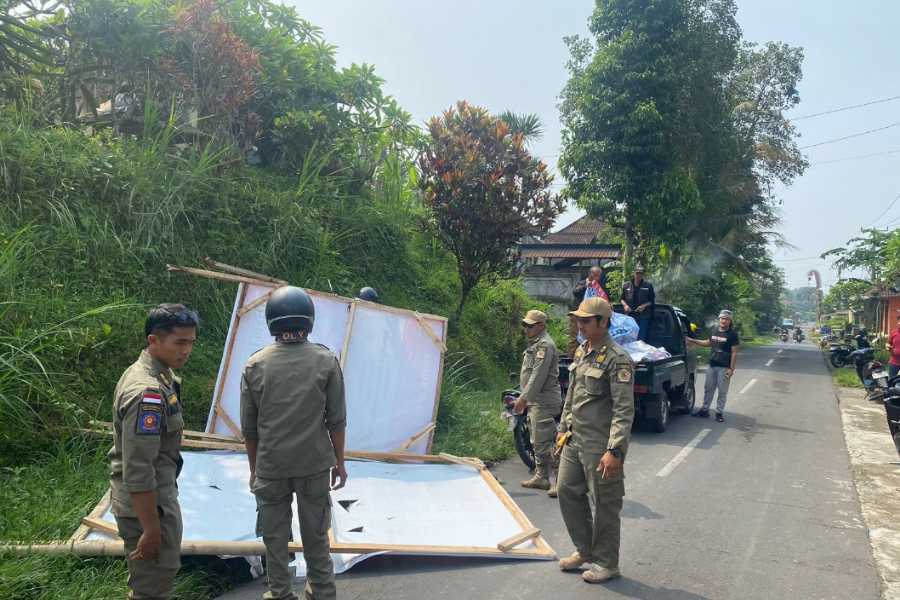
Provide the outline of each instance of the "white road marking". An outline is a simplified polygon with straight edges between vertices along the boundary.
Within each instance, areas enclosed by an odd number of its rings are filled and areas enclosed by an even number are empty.
[[[777,352],[777,354],[781,354],[783,353],[783,349],[779,349]]]
[[[766,367],[770,367],[773,364],[774,360],[775,359],[770,359],[765,365]]]
[[[743,394],[747,392],[757,381],[757,379],[753,378],[740,390],[739,394]]]
[[[693,439],[672,459],[657,473],[657,477],[665,477],[672,473],[676,467],[682,463],[696,446],[712,431],[709,427],[700,431],[697,436]]]

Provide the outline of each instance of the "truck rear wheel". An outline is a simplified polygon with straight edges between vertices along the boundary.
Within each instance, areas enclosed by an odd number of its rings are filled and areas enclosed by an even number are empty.
[[[659,433],[663,433],[667,428],[669,417],[669,397],[665,394],[650,394],[645,396],[643,400],[644,406],[644,413],[647,425],[650,430]]]

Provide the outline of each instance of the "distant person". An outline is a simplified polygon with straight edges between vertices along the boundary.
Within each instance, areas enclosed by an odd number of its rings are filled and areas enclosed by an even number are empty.
[[[633,279],[624,283],[621,299],[624,311],[635,319],[639,326],[639,339],[646,342],[648,338],[655,305],[655,291],[652,284],[644,279],[644,266],[639,262],[635,267]]]
[[[896,325],[889,337],[888,348],[890,353],[889,370],[889,377],[892,378],[896,377],[900,371],[900,314],[898,314],[896,321]]]
[[[376,290],[371,287],[367,286],[360,289],[357,295],[359,299],[370,302],[377,303],[379,302],[379,296]]]
[[[718,327],[712,329],[709,340],[702,340],[687,338],[687,343],[711,348],[709,366],[706,373],[703,407],[692,415],[696,417],[709,418],[709,410],[714,396],[718,391],[716,411],[716,422],[724,422],[724,410],[726,403],[729,386],[735,370],[737,351],[740,341],[738,335],[734,329],[732,319],[732,313],[728,310],[722,310],[719,315]]]
[[[573,300],[570,307],[573,311],[577,309],[581,302],[592,297],[598,297],[609,300],[609,295],[607,287],[607,276],[602,267],[598,266],[592,266],[588,274],[588,277],[578,282],[573,290]],[[577,322],[575,318],[570,316],[568,328],[568,340],[567,351],[569,357],[573,356],[579,345]]]
[[[149,312],[144,328],[147,344],[139,358],[122,375],[115,389],[113,411],[114,446],[109,452],[111,503],[119,534],[124,543],[128,567],[129,598],[167,599],[171,596],[174,580],[181,564],[182,518],[176,481],[183,463],[180,451],[184,423],[180,380],[173,371],[184,366],[192,353],[199,323],[198,315],[181,304],[161,304]]]

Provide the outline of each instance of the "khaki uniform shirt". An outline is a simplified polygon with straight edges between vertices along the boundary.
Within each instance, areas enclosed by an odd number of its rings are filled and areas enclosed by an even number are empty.
[[[256,473],[260,478],[277,479],[304,477],[328,470],[337,463],[329,432],[342,431],[347,423],[342,370],[335,355],[324,346],[303,340],[289,343],[277,342],[255,353],[246,363],[241,386],[241,427],[244,438],[258,440]]]
[[[529,344],[523,355],[523,360],[520,377],[521,398],[525,399],[528,404],[552,408],[558,413],[561,400],[558,366],[558,350],[550,335],[545,330],[541,335],[529,340]]]
[[[111,465],[111,498],[114,515],[122,517],[136,517],[132,507],[130,493],[156,490],[162,504],[167,497],[177,498],[176,477],[182,463],[180,452],[182,432],[184,426],[179,380],[172,371],[144,350],[137,361],[124,372],[115,390],[113,410],[114,445],[108,454]]]
[[[586,342],[577,349],[570,370],[570,384],[563,410],[560,426],[561,430],[572,429],[573,441],[588,453],[602,453],[611,448],[618,448],[624,455],[627,451],[635,411],[633,389],[634,370],[633,363],[628,353],[608,336],[588,353]]]

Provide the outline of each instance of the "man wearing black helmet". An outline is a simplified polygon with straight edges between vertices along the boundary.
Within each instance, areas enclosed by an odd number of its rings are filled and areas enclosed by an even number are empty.
[[[258,512],[257,528],[265,543],[268,591],[263,598],[271,600],[295,599],[288,546],[291,537],[292,499],[296,493],[303,552],[307,567],[305,598],[319,600],[336,598],[336,592],[328,535],[331,519],[329,490],[343,487],[347,479],[344,458],[346,412],[343,377],[338,360],[326,347],[307,341],[314,323],[314,305],[309,295],[299,287],[283,287],[273,293],[266,306],[266,322],[276,342],[255,353],[246,363],[241,386],[241,426],[247,449],[251,475],[250,486],[257,500]]]
[[[366,286],[366,287],[361,288],[357,296],[360,299],[371,302],[376,303],[380,300],[377,292],[373,287]]]

